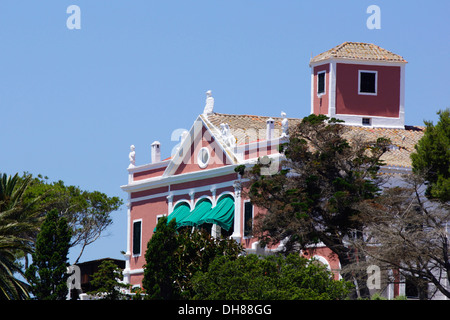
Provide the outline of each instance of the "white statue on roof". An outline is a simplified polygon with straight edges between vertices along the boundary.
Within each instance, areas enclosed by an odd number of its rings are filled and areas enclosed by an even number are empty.
[[[288,127],[289,127],[288,123],[288,119],[286,117],[286,113],[282,111],[281,114],[281,115],[283,118],[282,123],[281,121],[282,131],[281,137],[287,137],[289,136],[288,131]]]
[[[234,147],[236,144],[236,139],[231,133],[228,123],[222,123],[220,124],[221,130],[222,138],[229,147]]]
[[[206,93],[207,98],[206,99],[206,103],[204,109],[203,114],[207,115],[213,113],[214,103],[214,99],[212,96],[212,91],[210,90],[209,89]]]
[[[135,166],[135,147],[136,146],[132,145],[130,147],[129,159],[130,163],[129,167],[131,167]]]

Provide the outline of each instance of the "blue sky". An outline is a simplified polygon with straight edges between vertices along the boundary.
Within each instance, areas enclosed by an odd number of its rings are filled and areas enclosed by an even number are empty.
[[[119,186],[126,184],[129,146],[136,145],[136,161],[138,165],[150,162],[150,144],[156,140],[160,140],[163,158],[170,156],[170,151],[179,142],[170,140],[172,132],[179,128],[189,129],[195,119],[203,110],[207,90],[212,89],[216,112],[278,116],[283,109],[289,117],[304,117],[310,113],[310,70],[308,65],[311,55],[316,55],[346,41],[370,42],[403,56],[408,62],[406,69],[406,124],[422,125],[424,120],[437,121],[436,111],[450,106],[449,74],[450,70],[450,28],[448,22],[450,2],[446,0],[415,1],[349,0],[340,1],[260,0],[194,1],[178,0],[45,0],[1,0],[0,5],[0,115],[1,123],[0,150],[0,171],[12,174],[25,171],[48,176],[51,181],[61,180],[86,190],[99,190],[111,196],[127,197]],[[106,235],[86,249],[81,261],[108,257],[123,258],[119,251],[126,250],[126,206],[112,214],[114,221]],[[69,30],[66,25],[68,6],[77,4],[81,11],[81,29]],[[369,5],[378,5],[381,10],[381,30],[371,30],[366,27]],[[71,263],[75,259],[78,249],[70,254]]]

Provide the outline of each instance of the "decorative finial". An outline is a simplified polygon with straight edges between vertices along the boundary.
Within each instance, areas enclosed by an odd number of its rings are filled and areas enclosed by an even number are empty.
[[[214,99],[212,96],[212,91],[210,90],[209,89],[206,93],[207,98],[206,99],[206,103],[204,109],[203,114],[207,115],[213,113],[214,103]]]
[[[281,137],[287,137],[289,136],[288,131],[288,119],[286,117],[286,113],[282,111],[281,114],[281,115],[283,118],[283,119],[281,123],[282,128],[282,132]]]
[[[131,167],[135,166],[135,147],[136,146],[132,145],[130,147],[129,159],[130,163],[129,167]]]

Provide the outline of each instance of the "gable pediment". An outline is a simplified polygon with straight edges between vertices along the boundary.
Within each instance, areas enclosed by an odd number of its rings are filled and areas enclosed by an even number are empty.
[[[176,175],[217,168],[229,165],[236,164],[236,160],[231,150],[222,144],[219,137],[215,136],[204,123],[200,115],[195,121],[191,129],[184,137],[175,153],[173,155],[170,163],[164,173],[164,176]]]

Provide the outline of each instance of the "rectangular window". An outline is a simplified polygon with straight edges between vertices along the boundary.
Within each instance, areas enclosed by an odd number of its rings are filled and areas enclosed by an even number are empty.
[[[362,118],[362,125],[367,126],[371,126],[371,119],[369,118]]]
[[[317,94],[324,94],[325,92],[325,71],[322,71],[317,73]]]
[[[370,71],[360,70],[359,73],[359,89],[358,93],[361,94],[372,95],[376,95],[377,93],[377,71]]]
[[[252,235],[253,215],[253,206],[251,202],[249,201],[245,202],[244,203],[244,237],[248,237]]]
[[[133,233],[132,250],[132,254],[136,256],[141,254],[141,241],[142,225],[142,221],[140,220],[133,222]]]

